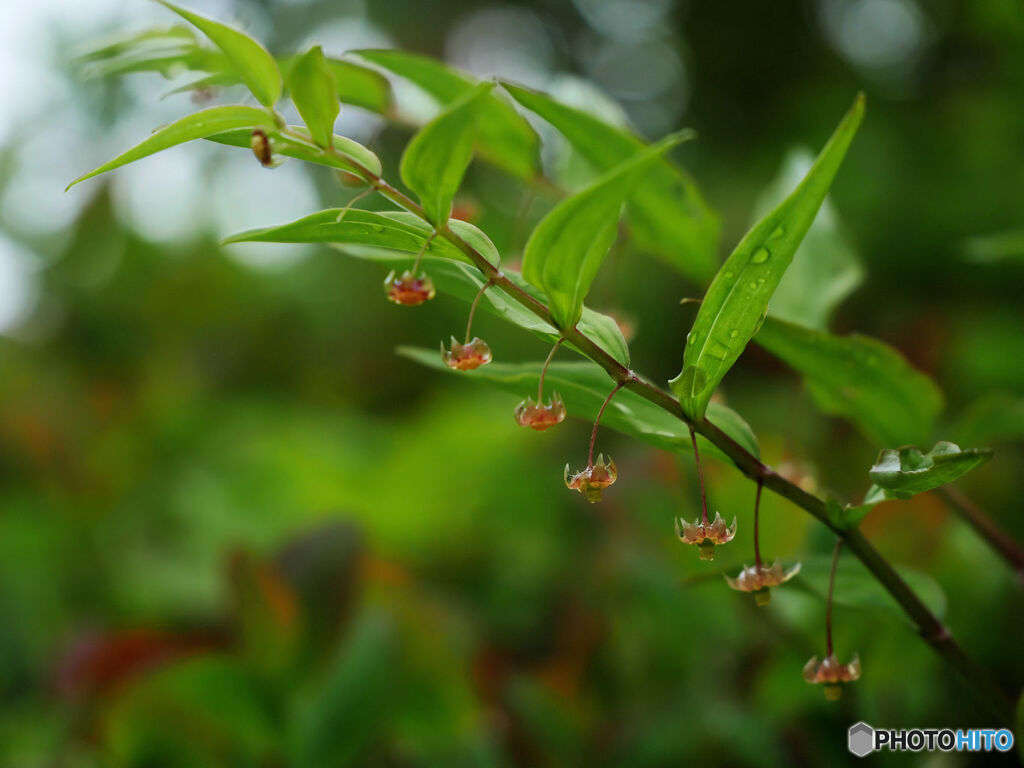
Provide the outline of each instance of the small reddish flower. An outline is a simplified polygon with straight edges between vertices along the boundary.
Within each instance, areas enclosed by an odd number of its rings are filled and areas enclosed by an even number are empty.
[[[834,654],[830,654],[820,661],[817,656],[812,657],[803,668],[803,677],[809,683],[823,685],[826,698],[830,700],[837,700],[841,698],[844,685],[856,680],[860,677],[861,669],[859,657],[856,653],[849,664],[840,664]]]
[[[770,588],[780,585],[795,576],[800,570],[801,566],[799,562],[787,571],[777,560],[772,566],[757,565],[750,567],[745,567],[735,579],[725,576],[726,580],[732,589],[753,593],[757,604],[761,606],[769,604],[771,599]]]
[[[518,404],[514,412],[517,423],[522,426],[526,426],[538,431],[542,431],[560,423],[566,418],[566,411],[564,403],[559,393],[554,393],[547,403],[535,402],[529,397]]]
[[[441,343],[441,355],[443,360],[448,367],[458,370],[472,370],[490,362],[492,358],[492,352],[487,343],[476,337],[466,344],[459,343],[453,335],[451,339],[451,349],[447,351]]]
[[[428,275],[414,276],[412,272],[407,270],[397,277],[394,271],[390,272],[384,282],[386,292],[388,300],[396,304],[407,306],[417,306],[431,299],[437,294],[432,281]]]
[[[694,545],[698,547],[700,560],[714,560],[714,549],[716,544],[725,544],[732,540],[735,534],[737,525],[735,516],[731,526],[727,526],[720,513],[716,512],[714,520],[706,523],[698,519],[692,525],[681,518],[676,518],[676,529],[677,535],[683,543]]]
[[[599,454],[597,461],[579,472],[571,475],[568,463],[564,471],[564,479],[568,488],[579,491],[592,503],[601,501],[603,490],[615,482],[617,478],[617,469],[613,460],[609,459],[605,462],[603,454]]]

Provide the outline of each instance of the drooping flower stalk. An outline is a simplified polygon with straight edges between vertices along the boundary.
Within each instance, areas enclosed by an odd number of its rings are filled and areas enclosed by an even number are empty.
[[[470,338],[472,324],[479,301],[488,288],[493,284],[493,279],[488,279],[480,288],[471,305],[467,322],[464,343],[459,343],[452,335],[450,349],[446,351],[442,341],[441,350],[442,360],[451,368],[458,370],[473,370],[492,361],[492,353],[488,344],[480,338]]]
[[[587,467],[592,468],[594,464],[593,457],[597,433],[600,421],[606,408],[612,399],[623,386],[624,382],[619,382],[608,395],[602,404],[597,414],[593,427],[589,445]]]
[[[624,382],[620,381],[609,394],[602,404],[597,414],[590,439],[587,464],[584,469],[571,475],[568,463],[564,471],[564,480],[568,488],[579,491],[592,503],[601,500],[603,490],[615,482],[617,478],[617,469],[614,462],[610,457],[606,462],[603,454],[599,455],[597,461],[594,460],[594,450],[598,428],[604,412],[610,402],[617,392],[624,386]]]
[[[705,527],[709,524],[707,503],[703,472],[695,432],[691,426],[689,431],[694,452],[695,462],[700,488],[702,505],[702,515],[701,522]]]
[[[480,300],[488,288],[493,284],[493,280],[489,278],[481,287],[475,297],[470,307],[465,334],[465,339],[464,344],[469,344],[470,340],[470,333],[476,310]]]
[[[822,684],[826,698],[830,700],[840,700],[845,685],[858,679],[862,670],[859,657],[856,653],[848,664],[841,664],[834,654],[832,631],[832,613],[833,609],[835,580],[840,552],[843,542],[843,538],[837,538],[833,553],[826,603],[825,631],[826,635],[826,656],[819,661],[816,655],[808,661],[803,670],[804,679],[809,683]]]
[[[754,526],[753,535],[755,559],[755,565],[757,569],[762,569],[762,563],[759,546],[759,509],[763,485],[763,481],[758,478],[755,501],[754,514]]]
[[[537,403],[541,404],[543,395],[543,386],[547,371],[556,352],[565,339],[563,337],[559,337],[552,347],[543,365],[539,378],[537,398]]]
[[[543,388],[546,374],[556,352],[563,341],[561,336],[552,347],[543,365],[539,378],[536,403],[529,397],[520,402],[516,407],[514,415],[518,425],[530,427],[536,431],[543,431],[562,422],[565,418],[566,412],[564,402],[557,392],[553,393],[547,404],[543,403]]]
[[[833,553],[826,604],[826,617],[825,621],[826,641],[826,656],[832,656],[833,652],[832,625],[832,615],[834,590],[838,559],[843,542],[843,538],[837,538]]]
[[[369,195],[376,191],[376,186],[371,185],[351,198],[342,209],[336,219],[336,223],[340,223],[355,204]]]

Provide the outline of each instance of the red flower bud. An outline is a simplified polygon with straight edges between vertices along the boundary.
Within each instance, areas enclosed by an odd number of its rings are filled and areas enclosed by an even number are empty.
[[[830,700],[837,700],[841,698],[843,686],[860,678],[861,668],[859,657],[856,653],[850,663],[846,665],[840,664],[834,654],[830,654],[820,661],[817,656],[812,657],[803,668],[803,678],[810,683],[823,685],[826,698]]]

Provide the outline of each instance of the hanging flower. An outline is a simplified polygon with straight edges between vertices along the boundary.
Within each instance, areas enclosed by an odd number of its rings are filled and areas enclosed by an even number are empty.
[[[528,397],[517,405],[514,413],[517,423],[522,426],[526,426],[538,431],[542,431],[560,423],[566,418],[566,411],[564,403],[559,393],[553,393],[547,404],[540,402],[534,402],[532,398]]]
[[[720,513],[716,512],[714,520],[710,522],[698,519],[692,525],[681,518],[676,518],[676,534],[683,543],[697,546],[700,560],[714,560],[714,549],[716,544],[725,544],[732,540],[735,534],[737,525],[735,516],[731,526],[727,526]]]
[[[262,166],[269,168],[274,167],[279,164],[275,159],[273,155],[273,148],[272,143],[267,133],[262,128],[257,128],[251,133],[250,144],[253,153]]]
[[[617,469],[614,462],[610,458],[605,462],[603,454],[599,454],[597,461],[579,472],[571,475],[568,463],[564,471],[564,479],[568,488],[579,491],[592,503],[601,501],[603,490],[615,482],[617,478]]]
[[[769,604],[771,599],[770,588],[778,586],[795,576],[800,570],[800,562],[786,571],[777,560],[770,566],[757,565],[744,568],[736,578],[725,577],[730,587],[736,590],[753,593],[757,604],[761,606]]]
[[[386,292],[388,300],[396,304],[407,306],[417,306],[433,298],[437,294],[431,278],[425,274],[416,277],[411,271],[407,270],[399,278],[394,271],[390,272],[384,282]]]
[[[472,370],[490,362],[492,358],[492,352],[487,343],[476,337],[464,345],[460,343],[452,335],[450,351],[445,349],[442,342],[441,347],[441,355],[443,360],[448,367],[461,371]]]
[[[859,657],[856,653],[849,664],[840,664],[835,655],[830,653],[821,660],[816,656],[812,657],[803,668],[803,677],[808,683],[824,685],[824,694],[828,700],[837,700],[841,698],[844,685],[856,680],[860,677],[861,667]]]

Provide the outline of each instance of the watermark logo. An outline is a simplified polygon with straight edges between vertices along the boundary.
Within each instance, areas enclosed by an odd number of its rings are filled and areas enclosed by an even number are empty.
[[[901,729],[886,729],[874,728],[864,722],[857,722],[848,729],[848,751],[858,757],[864,757],[872,752],[881,750],[918,752],[922,751],[965,752],[1007,752],[1012,749],[1015,735],[1008,729]]]

